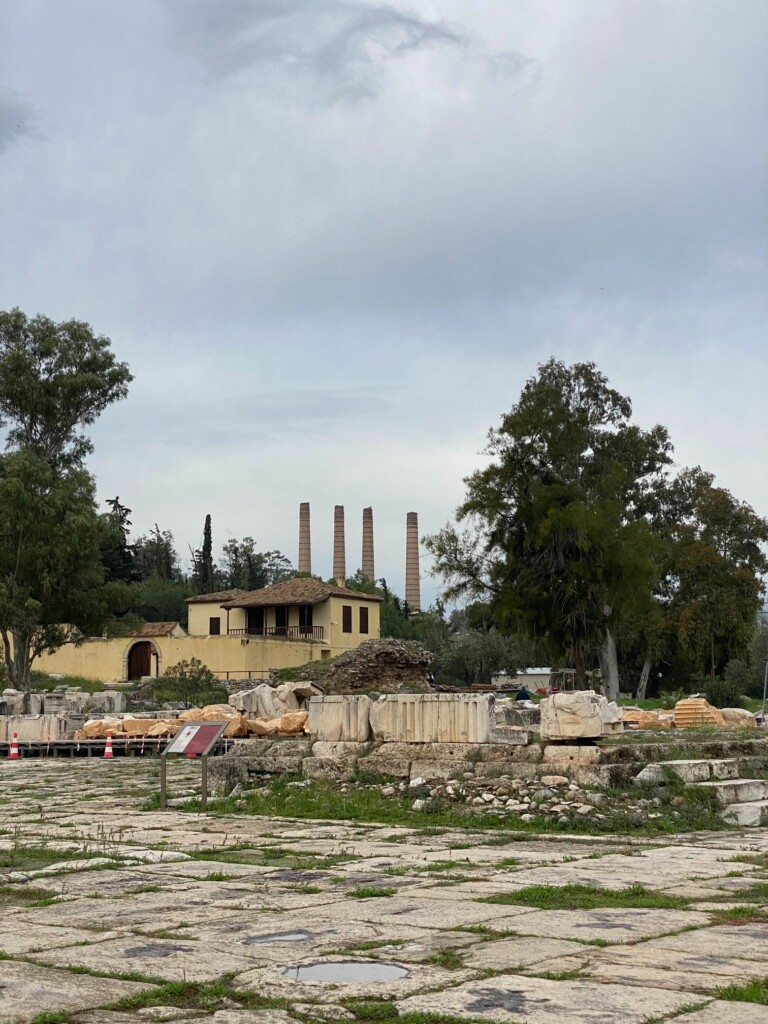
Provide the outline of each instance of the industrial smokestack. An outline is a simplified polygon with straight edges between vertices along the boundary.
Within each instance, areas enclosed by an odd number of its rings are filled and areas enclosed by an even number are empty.
[[[419,546],[418,517],[417,512],[408,512],[406,523],[406,567],[405,600],[411,611],[420,611]]]
[[[299,507],[299,542],[298,569],[299,573],[311,574],[311,541],[310,518],[310,506],[309,502],[302,502]]]
[[[333,554],[333,576],[340,587],[345,586],[346,577],[345,548],[344,506],[336,505],[334,511],[334,531]]]
[[[371,507],[367,507],[363,509],[362,518],[362,557],[361,566],[363,575],[373,582],[375,579],[374,556],[373,521],[373,512]]]

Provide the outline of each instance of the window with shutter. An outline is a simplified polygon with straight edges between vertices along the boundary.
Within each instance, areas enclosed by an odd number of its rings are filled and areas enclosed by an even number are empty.
[[[366,607],[360,607],[359,612],[359,632],[362,634],[368,634],[369,630],[369,609]]]
[[[342,631],[345,633],[352,633],[352,606],[343,605],[342,608]]]

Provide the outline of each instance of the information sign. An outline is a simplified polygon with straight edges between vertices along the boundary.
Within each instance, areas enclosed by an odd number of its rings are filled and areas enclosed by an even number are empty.
[[[213,749],[227,727],[228,722],[189,722],[172,738],[162,753],[161,758],[160,783],[160,809],[166,809],[166,759],[169,754],[183,755],[189,758],[201,757],[201,802],[203,807],[207,806],[207,766],[208,754]]]
[[[189,722],[174,736],[163,751],[163,755],[174,754],[184,754],[188,756],[199,756],[208,754],[214,746],[226,728],[228,722]]]

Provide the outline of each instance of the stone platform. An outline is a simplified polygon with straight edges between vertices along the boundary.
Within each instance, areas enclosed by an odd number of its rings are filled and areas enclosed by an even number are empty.
[[[683,1024],[767,1024],[768,1007],[718,999],[718,991],[766,974],[768,934],[764,923],[727,924],[718,916],[764,878],[768,861],[768,831],[714,833],[629,841],[627,837],[539,836],[500,831],[418,829],[365,822],[337,822],[138,810],[157,790],[157,764],[144,760],[0,762],[2,932],[0,936],[0,1024],[26,1024],[42,1014],[71,1015],[71,1024],[128,1024],[171,1018],[213,1024],[282,1024],[353,1020],[349,997],[393,1004],[393,1012],[498,1024],[634,1024],[661,1019]],[[676,909],[545,909],[530,905],[483,902],[533,885],[557,888],[571,883],[620,890],[637,884],[690,902]],[[110,1010],[125,995],[162,1003],[161,984],[180,980],[226,984],[228,998],[196,1011],[195,1006]],[[308,967],[334,970],[339,961],[350,971],[390,964],[399,976],[388,980],[316,981],[285,973]],[[201,766],[181,759],[168,764],[169,784],[177,796],[196,792]]]

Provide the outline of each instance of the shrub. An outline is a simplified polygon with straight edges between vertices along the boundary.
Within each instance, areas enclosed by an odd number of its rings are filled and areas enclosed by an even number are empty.
[[[707,680],[704,686],[704,694],[710,705],[719,708],[741,706],[741,687],[733,682],[726,679],[715,677]]]
[[[216,703],[226,703],[228,695],[226,689],[205,664],[194,657],[188,661],[184,660],[167,668],[161,677],[153,683],[153,689],[158,702],[183,702],[188,706],[195,705],[200,706]]]

